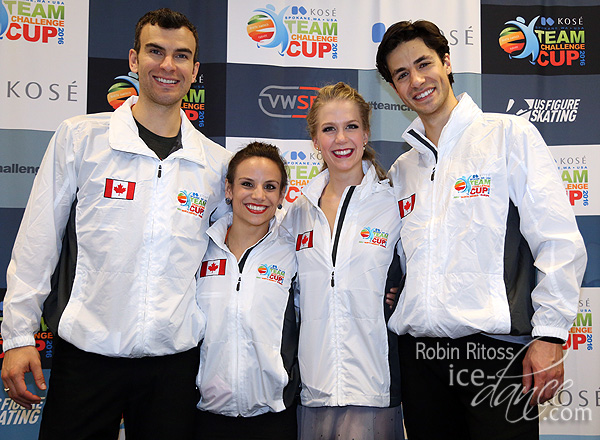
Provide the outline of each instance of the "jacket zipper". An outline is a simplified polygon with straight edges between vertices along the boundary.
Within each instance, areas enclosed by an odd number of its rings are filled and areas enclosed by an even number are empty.
[[[433,147],[430,141],[422,136],[420,133],[413,129],[408,132],[411,135],[425,147],[430,150],[434,157],[434,163],[430,179],[431,182],[434,182],[435,173],[438,161],[438,152],[437,148]],[[432,313],[430,313],[431,309],[431,300],[429,292],[431,285],[431,279],[432,265],[428,263],[428,275],[426,283],[426,292],[424,300],[426,309],[427,311],[426,318],[431,326]],[[433,186],[432,191],[432,197],[430,201],[432,213],[432,218],[435,218],[434,211],[435,204],[433,203],[435,190],[435,183],[432,183]],[[431,223],[430,223],[427,231],[429,243],[431,244],[433,232]],[[431,245],[429,245],[427,252],[427,262],[430,263],[432,256]]]
[[[350,186],[343,201],[337,221],[337,226],[334,241],[332,248],[332,263],[331,286],[334,290],[333,295],[335,299],[335,281],[334,281],[337,252],[343,224],[352,195],[356,187],[354,186]],[[339,355],[338,329],[338,313],[336,310],[334,320],[334,324],[336,336],[335,345],[336,357],[340,356]],[[340,384],[340,373],[339,368],[336,368],[336,381],[337,395],[336,400],[339,400],[341,395]]]
[[[333,288],[335,284],[334,279],[334,275],[336,262],[337,252],[340,237],[343,224],[349,203],[356,186],[350,186],[343,202],[342,206],[338,220],[337,228],[332,250],[332,258],[333,268],[331,276],[331,285]]]
[[[246,262],[250,254],[266,237],[270,235],[269,231],[265,236],[254,245],[247,249],[238,263],[239,274],[236,287],[236,292],[240,293],[240,289],[242,278],[242,273]],[[239,364],[236,360],[236,385],[238,398],[236,404],[237,402],[238,417],[242,416],[241,415],[241,402],[242,394],[240,391],[239,368]],[[236,359],[240,358],[239,357],[239,326],[237,326],[236,333],[237,337],[236,346]],[[238,297],[236,314],[236,318],[239,318],[239,299]]]
[[[420,133],[413,129],[411,129],[408,133],[421,143],[421,144],[429,149],[432,153],[434,155],[435,163],[432,170],[431,177],[431,181],[435,180],[434,179],[438,157],[438,153],[436,149],[432,147],[429,141],[424,138],[423,137]]]

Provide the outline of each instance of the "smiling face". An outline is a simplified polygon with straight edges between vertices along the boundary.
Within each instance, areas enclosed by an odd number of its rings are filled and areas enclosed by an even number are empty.
[[[325,162],[331,173],[351,173],[362,174],[362,159],[364,146],[368,139],[369,133],[365,130],[357,104],[348,100],[337,99],[326,103],[319,109],[317,120],[317,129],[313,142],[316,148],[321,150]]]
[[[140,35],[140,48],[139,53],[131,49],[129,55],[130,70],[139,74],[140,96],[138,103],[145,105],[150,104],[171,107],[180,107],[182,98],[186,95],[198,72],[199,63],[193,61],[196,44],[194,36],[188,28],[166,29],[156,25],[146,24],[142,29]]]
[[[226,179],[226,197],[232,200],[231,204],[233,213],[233,223],[238,227],[263,228],[266,235],[270,221],[275,214],[278,205],[282,202],[284,197],[281,172],[276,163],[266,157],[251,157],[244,160],[237,165],[232,183]]]
[[[406,105],[413,110],[426,122],[432,119],[446,121],[457,103],[448,76],[452,70],[448,53],[442,61],[435,51],[426,46],[422,39],[417,38],[398,45],[387,57],[387,66],[392,76],[392,84],[397,94]]]

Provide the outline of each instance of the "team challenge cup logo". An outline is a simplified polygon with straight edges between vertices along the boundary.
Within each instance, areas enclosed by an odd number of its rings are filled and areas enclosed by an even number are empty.
[[[192,214],[201,218],[202,218],[206,208],[207,200],[196,192],[192,192],[181,190],[177,196],[177,200],[180,205],[177,209],[180,211]]]
[[[248,34],[252,40],[256,41],[259,48],[274,48],[279,47],[279,54],[283,56],[289,44],[289,35],[285,26],[283,19],[285,13],[289,8],[289,6],[285,7],[278,15],[275,11],[275,9],[272,5],[268,5],[264,8],[259,8],[254,10],[257,14],[250,18],[247,25],[247,30]]]
[[[303,6],[286,6],[278,14],[273,5],[269,4],[263,8],[258,8],[253,11],[254,15],[248,20],[246,30],[249,37],[256,42],[258,48],[277,49],[280,56],[315,58],[325,58],[338,59],[338,25],[335,9],[313,8],[307,9]]]
[[[499,34],[499,45],[508,55],[510,59],[528,59],[529,64],[543,66],[571,66],[576,65],[585,66],[585,30],[583,26],[583,17],[578,19],[566,17],[558,17],[554,18],[537,16],[527,24],[524,18],[519,16],[514,20],[505,22],[506,27]]]
[[[130,97],[139,95],[139,78],[137,73],[130,72],[126,75],[121,75],[114,78],[114,82],[110,87],[107,93],[107,100],[113,109],[117,109],[119,107]]]
[[[6,30],[8,27],[9,18],[8,17],[8,13],[5,6],[4,6],[3,2],[0,1],[0,39],[2,39]]]
[[[277,267],[277,265],[271,265],[261,264],[257,270],[258,274],[256,278],[270,281],[275,282],[280,285],[282,285],[284,281],[285,275],[285,271]]]
[[[360,236],[359,243],[363,243],[370,244],[386,248],[387,246],[389,234],[377,228],[364,227],[360,232]]]
[[[504,51],[509,54],[509,58],[524,59],[531,56],[530,64],[536,64],[540,50],[539,42],[535,34],[535,25],[540,16],[533,19],[527,26],[523,17],[518,17],[514,20],[506,22],[507,27],[502,30],[499,37],[499,44]]]
[[[454,198],[486,197],[490,197],[491,183],[491,177],[474,174],[470,176],[466,177],[465,176],[458,178],[454,185],[454,190],[456,191]]]
[[[22,39],[31,43],[46,43],[55,42],[60,45],[65,44],[65,8],[64,4],[57,4],[62,2],[54,1],[53,4],[47,4],[38,0],[38,2],[28,1],[0,1],[0,42],[4,39],[14,41]]]

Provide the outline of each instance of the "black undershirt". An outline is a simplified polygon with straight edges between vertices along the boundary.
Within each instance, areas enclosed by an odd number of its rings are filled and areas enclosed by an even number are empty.
[[[138,128],[140,137],[149,148],[162,160],[178,149],[182,148],[181,141],[181,128],[176,137],[165,137],[157,135],[146,128],[142,125],[134,118]]]

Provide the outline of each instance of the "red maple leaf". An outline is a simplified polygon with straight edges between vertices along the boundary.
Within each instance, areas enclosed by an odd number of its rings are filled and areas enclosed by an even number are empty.
[[[309,240],[307,235],[304,235],[303,239],[302,240],[302,244],[305,245],[307,244],[308,240]]]
[[[122,184],[119,184],[118,186],[114,188],[114,192],[118,193],[116,194],[121,194],[126,191],[125,187],[122,186]]]
[[[214,272],[219,266],[213,262],[209,267],[208,265],[208,268],[210,272]]]
[[[409,201],[407,201],[404,206],[405,211],[406,210],[409,210],[411,206],[411,202]]]

